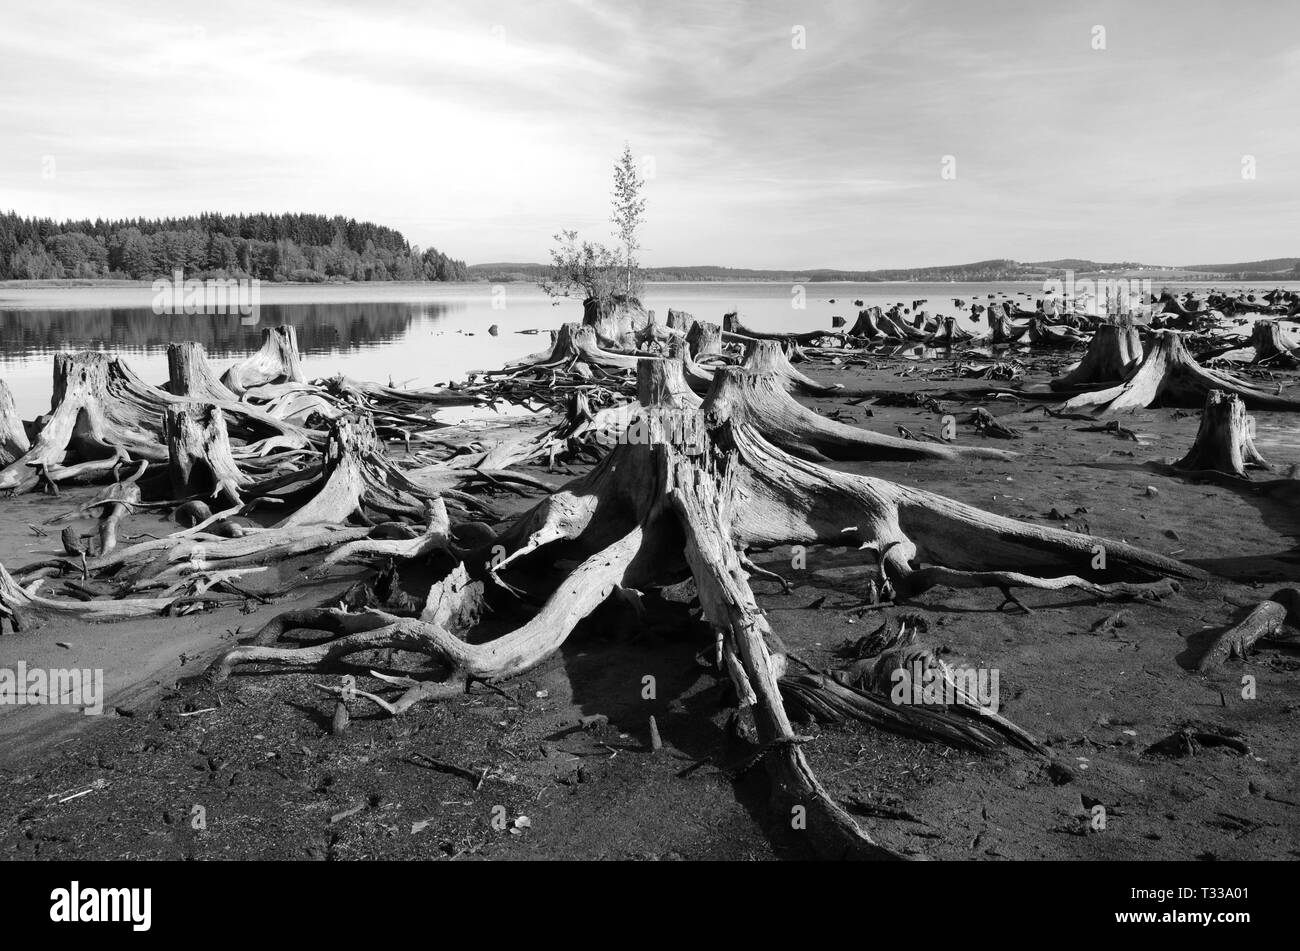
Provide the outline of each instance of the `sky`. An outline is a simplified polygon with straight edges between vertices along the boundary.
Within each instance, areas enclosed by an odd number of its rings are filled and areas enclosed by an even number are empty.
[[[555,232],[567,228],[612,244],[609,208],[613,166],[626,142],[646,175],[641,261],[650,265],[863,269],[951,264],[1003,257],[1026,261],[1072,257],[1169,265],[1237,262],[1300,253],[1300,5],[1291,0],[1144,0],[1140,3],[972,0],[749,2],[591,0],[298,2],[0,0],[0,209],[56,218],[161,216],[213,211],[316,212],[376,221],[470,263],[545,260]]]

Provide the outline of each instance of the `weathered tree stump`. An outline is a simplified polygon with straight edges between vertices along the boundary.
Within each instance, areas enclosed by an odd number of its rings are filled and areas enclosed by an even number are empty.
[[[305,382],[301,364],[295,328],[291,326],[264,327],[262,347],[249,357],[229,367],[220,379],[221,384],[240,397],[252,388],[268,384]]]
[[[188,397],[215,402],[238,401],[239,396],[218,379],[208,361],[202,344],[191,341],[169,344],[167,353],[169,376],[168,391],[174,395]]]
[[[222,411],[211,403],[191,406],[172,407],[167,410],[164,429],[169,453],[169,472],[174,493],[181,498],[189,496],[220,496],[227,506],[243,504],[238,490],[249,481],[234,459]]]
[[[1294,368],[1300,364],[1300,350],[1284,340],[1280,324],[1272,320],[1260,320],[1254,324],[1250,344],[1256,350],[1252,364],[1266,364],[1271,367]]]
[[[741,365],[744,369],[759,373],[769,373],[779,378],[788,391],[809,395],[825,395],[844,388],[841,384],[821,384],[795,369],[791,364],[779,342],[771,340],[752,340],[746,346],[745,356]]]
[[[692,358],[697,359],[709,355],[722,353],[722,331],[718,325],[710,322],[697,320],[691,326],[687,335],[687,342]]]
[[[1061,391],[1083,387],[1096,388],[1116,385],[1127,379],[1142,360],[1144,353],[1140,337],[1131,317],[1123,316],[1116,321],[1104,323],[1096,331],[1083,358],[1073,370],[1050,383],[1051,389]]]
[[[1300,401],[1283,397],[1255,387],[1226,373],[1201,367],[1187,351],[1177,331],[1160,331],[1155,334],[1153,344],[1126,380],[1119,385],[1078,395],[1063,404],[1066,410],[1087,410],[1099,415],[1134,411],[1153,406],[1195,408],[1203,405],[1210,391],[1218,389],[1237,395],[1249,409],[1300,411]]]
[[[1237,395],[1219,390],[1211,390],[1208,394],[1195,440],[1190,450],[1174,467],[1183,470],[1217,472],[1247,478],[1246,468],[1268,468],[1268,464],[1255,448],[1253,440],[1253,419],[1247,416],[1244,405]]]

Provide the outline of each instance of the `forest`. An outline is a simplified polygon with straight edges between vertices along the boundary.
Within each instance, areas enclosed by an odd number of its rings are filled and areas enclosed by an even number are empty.
[[[307,214],[266,214],[228,215],[209,213],[183,218],[63,221],[22,217],[12,212],[0,213],[0,280],[86,279],[107,278],[146,280],[183,270],[187,277],[245,277],[277,282],[384,281],[457,281],[469,279],[466,264],[433,248],[421,249],[392,228],[342,217]]]

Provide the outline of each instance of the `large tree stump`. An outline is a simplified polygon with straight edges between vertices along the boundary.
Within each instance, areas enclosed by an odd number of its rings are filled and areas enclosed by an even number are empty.
[[[639,428],[647,438],[622,441],[592,472],[545,498],[494,541],[508,554],[485,565],[476,558],[465,567],[498,576],[563,557],[578,561],[530,620],[505,634],[482,643],[469,631],[449,631],[443,618],[453,616],[464,579],[439,584],[438,612],[407,619],[372,610],[358,616],[329,616],[325,640],[307,647],[278,647],[264,639],[228,650],[211,668],[218,681],[245,663],[308,671],[366,651],[395,648],[427,655],[439,663],[442,673],[411,686],[393,701],[367,694],[391,713],[400,713],[418,701],[458,696],[470,678],[496,682],[531,669],[559,650],[576,625],[621,588],[642,589],[694,577],[705,619],[713,629],[742,708],[750,712],[759,734],[756,757],[765,760],[781,808],[806,807],[810,837],[822,854],[837,857],[886,857],[833,800],[812,773],[785,711],[779,681],[785,667],[784,651],[749,588],[744,549],[787,545],[843,545],[846,530],[877,556],[878,569],[903,596],[935,586],[1077,588],[1103,598],[1170,592],[1169,581],[1104,583],[1113,577],[1198,577],[1194,568],[1121,542],[1015,521],[917,489],[835,471],[792,457],[766,442],[746,418],[662,405],[681,395],[666,363],[646,369],[646,393],[661,402],[640,408]],[[1093,574],[1042,578],[1036,573],[1059,566]],[[1092,553],[1099,543],[1108,551],[1105,566],[1098,569]],[[275,625],[272,638],[291,625]]]
[[[1142,360],[1144,353],[1140,337],[1131,316],[1122,316],[1115,321],[1102,324],[1095,333],[1082,360],[1073,370],[1050,383],[1051,389],[1059,391],[1083,387],[1096,388],[1116,385],[1125,380]]]
[[[622,349],[633,345],[637,334],[644,330],[650,322],[650,315],[638,300],[616,296],[612,298],[598,299],[588,298],[583,301],[583,325],[593,329],[598,345]]]
[[[1252,364],[1264,364],[1273,367],[1293,369],[1300,364],[1300,350],[1290,344],[1283,338],[1280,323],[1272,320],[1259,320],[1254,325],[1250,343],[1256,352]]]
[[[687,332],[695,319],[691,314],[687,312],[669,308],[667,313],[666,324],[671,329]]]
[[[1253,440],[1253,419],[1247,416],[1244,405],[1237,395],[1213,389],[1208,395],[1194,443],[1187,455],[1174,465],[1176,469],[1196,471],[1211,471],[1247,478],[1246,468],[1268,468],[1268,464],[1256,450]]]
[[[222,411],[210,404],[168,408],[164,428],[169,454],[169,469],[173,490],[177,497],[198,496],[219,496],[229,505],[242,505],[239,491],[249,480],[234,459]]]
[[[709,355],[722,353],[722,330],[715,324],[710,322],[697,320],[692,325],[687,334],[687,342],[692,358],[697,359]]]
[[[264,327],[262,346],[257,352],[229,367],[219,381],[233,393],[241,396],[252,388],[268,384],[305,382],[300,359],[295,327],[290,326]]]
[[[1067,410],[1088,410],[1100,415],[1134,411],[1153,406],[1195,408],[1203,405],[1210,391],[1217,389],[1236,394],[1250,409],[1300,411],[1300,402],[1258,388],[1226,373],[1201,367],[1187,351],[1177,331],[1160,331],[1155,334],[1153,344],[1126,380],[1119,385],[1078,395],[1062,405]]]

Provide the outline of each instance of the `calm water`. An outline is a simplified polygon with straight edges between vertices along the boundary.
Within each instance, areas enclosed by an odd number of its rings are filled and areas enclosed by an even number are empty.
[[[28,419],[49,409],[52,354],[60,350],[103,349],[123,354],[146,381],[166,380],[166,347],[171,341],[201,341],[218,370],[259,347],[261,325],[294,324],[309,379],[343,372],[358,378],[423,386],[463,378],[469,370],[495,368],[547,346],[548,336],[515,333],[527,329],[549,330],[581,317],[581,304],[570,299],[555,303],[534,286],[473,284],[372,284],[325,287],[264,285],[261,289],[260,326],[243,326],[237,316],[155,316],[149,286],[26,289],[0,286],[0,375],[14,392],[20,415]],[[971,284],[807,284],[803,309],[794,306],[790,285],[782,283],[665,283],[648,285],[645,304],[663,317],[670,306],[716,322],[731,309],[741,311],[747,324],[761,330],[829,328],[832,315],[855,319],[855,298],[880,306],[925,299],[931,313],[962,314],[952,304],[953,297],[986,301],[989,294],[1031,300],[1042,292],[1039,283]],[[493,323],[501,328],[498,337],[486,332]]]

